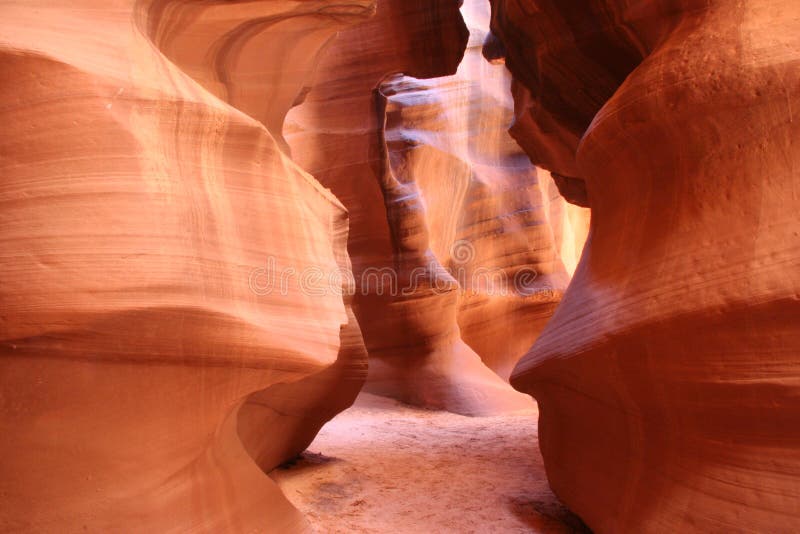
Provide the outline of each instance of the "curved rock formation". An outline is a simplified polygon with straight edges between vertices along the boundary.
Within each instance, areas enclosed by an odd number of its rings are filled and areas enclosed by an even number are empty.
[[[456,10],[458,2],[384,1],[379,4],[376,18],[339,35],[322,61],[313,86],[303,105],[289,112],[286,134],[296,159],[341,199],[352,215],[349,251],[353,259],[356,288],[355,307],[370,355],[369,391],[390,395],[412,403],[474,414],[514,409],[528,405],[479,362],[479,357],[505,379],[551,314],[568,280],[557,249],[563,240],[565,251],[578,239],[586,222],[577,221],[576,230],[546,172],[538,184],[535,169],[505,131],[512,117],[505,68],[487,65],[479,51],[488,25],[488,3],[472,0],[462,7],[472,35],[462,62],[452,77],[461,54],[454,53],[454,35],[463,40],[466,36]],[[436,55],[406,52],[410,43],[436,42]],[[397,41],[397,28],[416,28],[416,33]]]
[[[470,0],[461,7],[471,33],[465,56],[454,76],[425,80],[402,76],[383,83],[380,90],[388,99],[385,128],[391,171],[406,189],[415,187],[422,200],[431,250],[459,284],[458,322],[463,340],[499,375],[507,380],[513,367],[532,344],[559,302],[576,262],[574,246],[579,256],[588,222],[580,208],[567,207],[546,171],[537,170],[506,131],[513,118],[513,103],[508,92],[510,74],[500,65],[489,65],[480,52],[489,28],[489,4],[480,0]]]
[[[0,69],[3,79],[0,114],[5,130],[0,146],[0,308],[0,417],[3,439],[0,448],[0,531],[117,531],[123,525],[145,531],[301,531],[306,523],[263,472],[304,449],[324,421],[350,404],[366,376],[366,354],[342,286],[318,288],[302,273],[347,271],[347,214],[339,201],[281,151],[281,120],[311,76],[318,52],[336,31],[373,13],[372,1],[327,2],[121,2],[102,10],[88,1],[74,0],[55,7],[45,2],[5,3],[0,24]],[[266,51],[274,56],[267,66],[260,61]],[[269,279],[292,271],[297,276]]]
[[[468,33],[458,10],[460,1],[380,0],[375,18],[341,33],[327,50],[303,104],[290,112],[285,133],[297,162],[333,191],[350,212],[351,229],[348,249],[352,260],[355,285],[354,305],[370,356],[370,390],[399,398],[408,402],[470,414],[489,413],[528,406],[530,400],[513,390],[482,364],[477,355],[460,338],[457,322],[458,284],[430,251],[423,204],[415,188],[395,178],[384,139],[385,99],[374,90],[388,76],[400,72],[422,78],[452,74],[461,60]]]
[[[800,427],[798,366],[800,299],[800,123],[794,118],[800,102],[800,4],[780,0],[716,1],[671,0],[645,1],[589,0],[582,2],[493,0],[493,30],[507,51],[507,63],[517,80],[515,135],[534,161],[563,177],[573,192],[584,186],[593,213],[588,245],[560,307],[512,378],[514,386],[533,394],[540,404],[540,443],[551,485],[560,498],[598,532],[754,531],[791,532],[800,527]]]

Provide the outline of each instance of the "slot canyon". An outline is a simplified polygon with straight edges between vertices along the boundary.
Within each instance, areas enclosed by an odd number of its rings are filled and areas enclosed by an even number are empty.
[[[800,533],[800,2],[796,0],[50,0],[0,0],[0,532],[341,533]]]

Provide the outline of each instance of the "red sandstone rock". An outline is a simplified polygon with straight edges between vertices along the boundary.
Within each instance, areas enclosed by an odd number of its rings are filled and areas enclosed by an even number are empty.
[[[302,531],[308,525],[264,473],[304,449],[324,422],[349,405],[364,380],[367,347],[372,357],[371,389],[420,404],[475,414],[515,409],[525,403],[486,364],[504,376],[553,308],[579,253],[585,212],[566,205],[556,193],[593,210],[591,239],[562,305],[514,374],[514,384],[541,401],[541,445],[551,484],[561,498],[599,532],[751,531],[792,532],[800,528],[800,443],[797,370],[800,263],[796,108],[800,99],[800,9],[789,0],[493,1],[493,36],[474,31],[461,69],[456,72],[467,39],[456,0],[380,0],[372,0],[240,2],[120,0],[102,8],[91,1],[4,3],[0,28],[1,114],[0,253],[0,531],[114,531],[123,528],[158,531]],[[513,275],[531,266],[538,277],[500,298],[471,276],[486,266]],[[342,283],[318,288],[302,273],[347,271],[348,246],[358,284],[354,307],[363,324],[364,342]],[[481,41],[486,59],[506,64],[515,77],[512,133],[532,162],[554,173],[536,171],[502,133],[511,117],[502,68],[479,64],[476,47]],[[394,269],[398,291],[414,279],[419,284],[409,294],[361,293],[366,270]],[[472,29],[481,28],[479,1],[464,6]]]
[[[297,161],[337,195],[350,212],[351,228],[349,247],[356,286],[354,305],[370,356],[370,390],[417,404],[474,414],[528,407],[530,400],[514,391],[481,363],[474,351],[461,340],[457,323],[458,285],[430,250],[424,208],[415,187],[396,180],[384,141],[385,99],[372,90],[387,76],[400,72],[423,78],[453,74],[462,56],[468,34],[458,9],[459,1],[379,0],[376,16],[363,24],[340,33],[327,50],[303,104],[291,111],[285,133]]]
[[[417,404],[471,414],[488,413],[526,407],[528,400],[515,394],[482,364],[479,359],[506,378],[552,312],[569,278],[559,256],[562,241],[574,267],[574,240],[580,240],[585,221],[570,219],[546,172],[537,184],[536,171],[505,131],[512,116],[505,69],[485,64],[479,50],[488,26],[488,4],[472,0],[463,7],[473,34],[463,62],[454,76],[466,34],[456,11],[457,2],[379,1],[376,18],[339,34],[322,60],[311,92],[288,116],[286,134],[296,160],[336,194],[352,216],[349,249],[353,261],[356,286],[355,308],[370,356],[369,390]],[[492,292],[480,285],[499,274],[507,281]],[[432,42],[434,54],[418,54],[412,46]],[[526,278],[525,287],[517,291],[512,282],[516,274]],[[415,29],[413,34],[396,34],[398,28]]]
[[[513,118],[513,103],[508,92],[510,77],[504,66],[487,64],[480,52],[489,26],[489,4],[480,0],[472,0],[461,7],[470,30],[469,44],[456,75],[424,81],[402,75],[384,82],[379,91],[387,98],[385,131],[388,165],[395,184],[383,190],[398,189],[397,195],[405,205],[413,194],[420,197],[425,226],[420,232],[428,235],[430,251],[458,282],[458,322],[463,340],[499,375],[507,379],[514,365],[531,345],[558,303],[569,279],[553,234],[556,226],[573,228],[566,212],[580,208],[566,208],[547,172],[538,172],[506,131]]]
[[[327,2],[120,2],[100,10],[93,2],[76,0],[54,7],[46,3],[5,3],[0,24],[0,70],[5,83],[0,87],[4,133],[0,147],[0,307],[0,417],[3,439],[0,448],[0,530],[49,532],[168,531],[300,531],[306,524],[264,472],[304,449],[322,424],[351,403],[365,377],[366,357],[355,320],[340,291],[311,296],[294,277],[283,291],[268,292],[255,274],[272,257],[274,270],[315,268],[330,271],[347,269],[347,215],[340,202],[282,152],[281,119],[309,79],[320,47],[341,27],[364,19],[372,10],[371,1]]]
[[[493,29],[507,50],[507,64],[517,79],[515,136],[535,162],[566,178],[584,181],[593,216],[588,244],[564,300],[534,346],[516,369],[511,383],[536,397],[540,406],[540,444],[551,485],[560,498],[597,532],[793,532],[800,528],[800,428],[798,365],[800,302],[800,200],[800,130],[795,115],[800,103],[800,4],[783,0],[622,2],[613,0],[580,2],[493,0]]]

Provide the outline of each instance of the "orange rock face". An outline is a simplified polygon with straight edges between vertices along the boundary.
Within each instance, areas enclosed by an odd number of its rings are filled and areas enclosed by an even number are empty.
[[[325,422],[350,404],[366,379],[367,347],[374,361],[371,389],[420,404],[476,415],[513,410],[532,404],[488,367],[506,376],[551,312],[567,281],[567,271],[558,254],[580,240],[580,221],[574,226],[546,173],[541,178],[504,131],[512,113],[503,67],[480,65],[481,32],[474,33],[466,65],[457,76],[409,93],[388,76],[401,72],[421,79],[455,73],[468,38],[457,0],[260,2],[124,1],[100,10],[91,0],[73,0],[58,6],[7,2],[0,25],[0,67],[4,76],[2,118],[7,131],[0,145],[0,241],[0,363],[2,442],[0,530],[25,531],[108,531],[135,524],[143,530],[302,531],[308,526],[264,473],[303,450]],[[458,276],[489,266],[507,276],[506,292],[498,296]],[[374,282],[375,288],[350,294],[348,247],[356,280]],[[488,8],[475,0],[469,7],[478,26],[488,26]],[[395,292],[380,291],[382,268],[395,273]],[[535,276],[516,292],[514,274],[529,267]],[[401,139],[418,134],[421,150],[413,155]],[[305,99],[285,130],[286,113]],[[366,346],[350,302],[364,322]],[[496,325],[514,324],[514,336]]]
[[[485,63],[480,50],[488,25],[488,4],[478,0],[465,3],[463,9],[471,35],[462,61],[466,32],[456,12],[458,2],[416,2],[380,1],[375,19],[341,33],[326,52],[305,102],[288,115],[286,134],[296,160],[336,194],[351,213],[351,230],[348,248],[353,261],[356,290],[355,308],[370,356],[369,390],[418,404],[472,414],[511,410],[527,406],[528,400],[516,394],[486,366],[505,378],[547,321],[569,280],[559,253],[580,241],[587,221],[567,216],[568,210],[546,173],[541,177],[505,130],[513,117],[506,69]],[[396,35],[400,19],[414,33]],[[420,54],[419,43],[429,43],[430,50]]]
[[[296,277],[270,292],[259,268],[271,261],[274,270],[347,270],[347,214],[340,202],[282,152],[281,121],[310,76],[320,48],[339,28],[364,20],[372,11],[371,2],[140,2],[118,2],[105,9],[77,0],[54,7],[47,3],[6,3],[0,25],[0,67],[3,83],[0,209],[0,416],[3,438],[0,448],[0,530],[52,532],[140,530],[145,531],[257,531],[268,525],[276,531],[302,531],[305,521],[263,472],[303,450],[323,423],[351,403],[365,378],[366,355],[354,317],[341,291],[312,296]],[[266,52],[274,58],[266,70],[260,60]]]
[[[470,30],[470,41],[456,75],[427,81],[401,76],[385,81],[379,89],[386,101],[384,131],[390,176],[386,197],[400,199],[388,205],[390,210],[402,210],[410,197],[419,196],[424,226],[419,232],[427,234],[428,249],[458,283],[457,319],[462,339],[498,374],[507,380],[514,365],[528,349],[560,300],[569,278],[556,241],[558,224],[574,230],[575,222],[565,215],[568,210],[547,172],[538,172],[506,130],[513,119],[513,103],[507,89],[511,79],[504,67],[487,63],[480,52],[489,27],[489,4],[479,0],[464,3],[462,10]]]
[[[120,532],[303,532],[310,526],[265,473],[304,450],[322,426],[365,389],[419,405],[473,415],[509,413],[540,401],[540,447],[554,492],[597,532],[794,532],[800,530],[800,146],[800,7],[796,0],[254,0],[117,0],[103,5],[95,0],[8,0],[0,11],[0,276],[0,532]]]
[[[589,1],[578,3],[493,0],[493,31],[506,50],[508,67],[514,73],[517,122],[512,130],[533,161],[558,174],[564,195],[592,205],[590,238],[574,278],[551,322],[515,371],[511,383],[536,397],[540,406],[540,443],[551,485],[560,498],[597,532],[755,531],[792,533],[800,524],[800,425],[798,368],[800,296],[800,126],[795,116],[800,100],[800,5],[790,1],[706,2],[660,0],[653,2]]]

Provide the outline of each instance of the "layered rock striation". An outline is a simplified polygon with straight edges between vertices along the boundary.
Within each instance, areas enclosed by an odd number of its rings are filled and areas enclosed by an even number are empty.
[[[472,414],[512,410],[529,405],[490,370],[505,378],[552,313],[569,279],[561,257],[562,247],[571,268],[587,221],[579,215],[572,218],[546,172],[542,178],[506,132],[512,117],[506,70],[483,61],[480,48],[488,26],[488,4],[475,0],[462,6],[471,37],[456,12],[459,2],[379,1],[376,18],[339,34],[320,64],[314,83],[303,104],[289,112],[285,133],[295,158],[340,198],[351,214],[349,250],[354,265],[355,307],[370,356],[369,390],[418,404]],[[426,53],[418,52],[419,43],[437,43]]]
[[[399,189],[395,196],[405,200],[411,191],[421,199],[430,251],[458,282],[458,322],[462,339],[498,374],[507,380],[514,365],[527,350],[553,312],[569,280],[568,267],[575,269],[570,257],[562,258],[559,244],[579,241],[587,223],[579,217],[570,218],[568,212],[580,213],[580,208],[568,208],[546,171],[537,170],[507,132],[513,118],[513,103],[508,92],[510,77],[506,68],[486,62],[481,51],[489,26],[489,4],[475,0],[461,6],[471,34],[463,59],[455,75],[425,81],[403,75],[385,81],[379,89],[386,102],[384,131],[389,167],[395,182],[384,190]]]
[[[0,308],[0,417],[3,439],[0,449],[0,531],[115,531],[123,527],[154,531],[303,531],[307,524],[264,472],[304,449],[324,422],[352,402],[366,375],[366,352],[345,291],[310,294],[299,275],[270,291],[270,274],[312,270],[347,271],[347,212],[336,198],[287,156],[281,136],[282,118],[309,80],[320,51],[337,30],[365,19],[375,10],[371,1],[241,2],[122,1],[100,9],[91,1],[75,0],[55,6],[45,2],[5,2],[0,30],[0,69],[3,79],[0,113],[5,130],[0,143]]]
[[[792,532],[800,525],[800,456],[798,363],[800,302],[800,170],[800,130],[795,116],[800,100],[800,5],[782,0],[621,2],[612,0],[580,2],[493,0],[493,51],[504,46],[508,65],[515,78],[516,124],[512,131],[533,161],[555,173],[576,200],[592,206],[590,238],[570,286],[550,323],[514,372],[512,384],[536,397],[540,407],[540,444],[551,485],[560,498],[597,532],[753,531]]]

